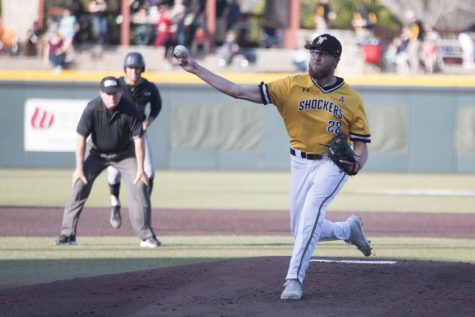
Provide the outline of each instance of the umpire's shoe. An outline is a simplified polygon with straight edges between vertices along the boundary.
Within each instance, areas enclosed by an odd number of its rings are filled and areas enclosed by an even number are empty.
[[[302,290],[301,283],[296,279],[290,279],[285,282],[284,286],[284,290],[281,295],[281,299],[284,300],[300,300],[302,297]]]
[[[73,236],[60,235],[60,236],[55,242],[56,245],[61,246],[71,245],[73,246],[77,245],[76,238],[77,237]]]
[[[161,246],[161,242],[155,237],[152,237],[141,241],[140,243],[140,247],[145,248],[156,248],[160,246]]]
[[[122,223],[121,212],[120,214],[121,206],[119,205],[115,205],[117,206],[113,206],[111,210],[110,223],[113,228],[120,228],[120,227]]]
[[[346,222],[349,223],[351,232],[350,233],[350,239],[345,241],[348,243],[354,245],[366,256],[370,256],[372,254],[372,250],[370,242],[366,237],[363,228],[363,224],[361,218],[355,215],[353,215],[348,218]]]

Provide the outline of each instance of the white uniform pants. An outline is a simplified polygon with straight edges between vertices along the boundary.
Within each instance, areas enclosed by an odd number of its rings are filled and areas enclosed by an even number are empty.
[[[146,175],[150,180],[154,175],[154,165],[152,153],[150,143],[148,138],[147,133],[144,133],[143,138],[145,150],[144,153],[145,154],[144,161],[144,171]],[[109,166],[107,169],[108,179],[108,183],[112,185],[120,182],[121,178],[120,172],[113,166]]]
[[[350,235],[350,230],[349,225],[345,222],[331,222],[325,219],[326,211],[327,207],[347,181],[348,175],[340,171],[338,167],[327,157],[320,160],[309,160],[293,156],[291,156],[291,193],[290,198],[291,234],[295,240],[291,259],[286,279],[297,279],[302,283],[305,277],[305,273],[310,263],[311,257],[319,241],[342,240],[348,240]]]

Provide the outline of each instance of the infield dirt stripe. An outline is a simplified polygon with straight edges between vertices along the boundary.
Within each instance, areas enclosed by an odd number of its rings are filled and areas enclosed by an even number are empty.
[[[153,225],[158,235],[289,235],[289,212],[284,210],[249,210],[227,209],[153,209]],[[360,214],[363,218],[365,230],[369,236],[378,237],[430,237],[475,239],[475,214],[458,214],[391,212],[365,212]],[[0,207],[0,218],[2,222],[0,229],[0,236],[56,236],[59,232],[61,224],[63,208],[21,207]],[[114,230],[109,224],[109,208],[86,208],[81,216],[78,230],[80,235],[93,236],[134,236],[127,216],[124,214],[122,227]],[[331,221],[343,221],[352,214],[350,212],[330,212],[326,215]]]

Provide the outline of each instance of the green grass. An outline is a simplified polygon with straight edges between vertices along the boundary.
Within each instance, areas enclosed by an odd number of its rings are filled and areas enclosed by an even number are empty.
[[[0,237],[0,288],[5,288],[79,277],[84,277],[166,267],[225,259],[267,256],[290,256],[292,251],[292,238],[282,236],[267,237],[257,236],[201,236],[187,237],[167,236],[162,238],[163,246],[157,249],[139,249],[137,239],[132,237],[81,237],[78,246],[55,246],[52,238]],[[450,261],[459,261],[475,264],[475,240],[447,239],[410,238],[377,238],[372,240],[376,257],[364,258],[356,249],[341,242],[319,243],[315,255],[319,257],[342,258],[357,258],[373,260],[384,259]]]
[[[58,247],[53,244],[54,238],[22,237],[0,237],[0,288],[13,287],[57,280],[149,269],[225,259],[262,256],[290,256],[292,249],[291,237],[210,236],[178,237],[167,236],[161,238],[165,245],[157,250],[145,250],[138,247],[138,239],[131,237],[81,237],[77,247]],[[352,177],[332,204],[330,210],[366,212],[371,211],[458,212],[475,214],[475,174],[464,175],[454,174],[393,174],[364,173]],[[154,208],[203,208],[288,210],[290,174],[286,172],[219,172],[157,171],[155,187],[152,202]],[[71,189],[72,170],[24,170],[0,169],[0,206],[52,206],[63,207],[67,200]],[[376,257],[370,259],[400,259],[446,261],[461,261],[475,264],[475,240],[410,238],[378,238],[373,240]],[[339,242],[319,244],[316,254],[322,257],[362,257],[355,248]],[[109,207],[109,196],[105,172],[97,180],[87,205],[91,207]],[[422,194],[422,190],[447,191],[454,194],[434,195]],[[123,191],[120,196],[126,206],[125,196]],[[466,196],[456,195],[463,192],[469,192]]]
[[[341,192],[330,206],[329,210],[348,211],[394,211],[475,213],[475,174],[403,174],[364,173],[351,178]],[[213,172],[179,171],[160,171],[156,172],[156,178],[152,203],[155,208],[202,208],[267,209],[288,210],[290,174],[286,172]],[[72,170],[20,170],[0,169],[0,205],[19,206],[64,206],[70,193]],[[108,207],[109,198],[106,174],[104,173],[98,177],[87,204],[90,207]],[[426,195],[409,192],[422,190],[445,191],[453,191],[453,195]],[[466,196],[455,195],[467,191],[472,193]],[[394,194],[393,190],[403,190],[410,191]],[[126,206],[124,190],[120,196]]]

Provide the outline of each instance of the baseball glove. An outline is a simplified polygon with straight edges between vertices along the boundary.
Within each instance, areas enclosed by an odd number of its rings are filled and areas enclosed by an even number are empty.
[[[358,173],[354,171],[357,163],[356,155],[352,149],[348,144],[344,135],[342,134],[338,134],[332,138],[326,146],[328,147],[328,155],[331,160],[340,168],[340,170],[350,175],[355,175]],[[347,164],[340,162],[340,160],[344,160],[353,163],[352,165],[347,163]]]

